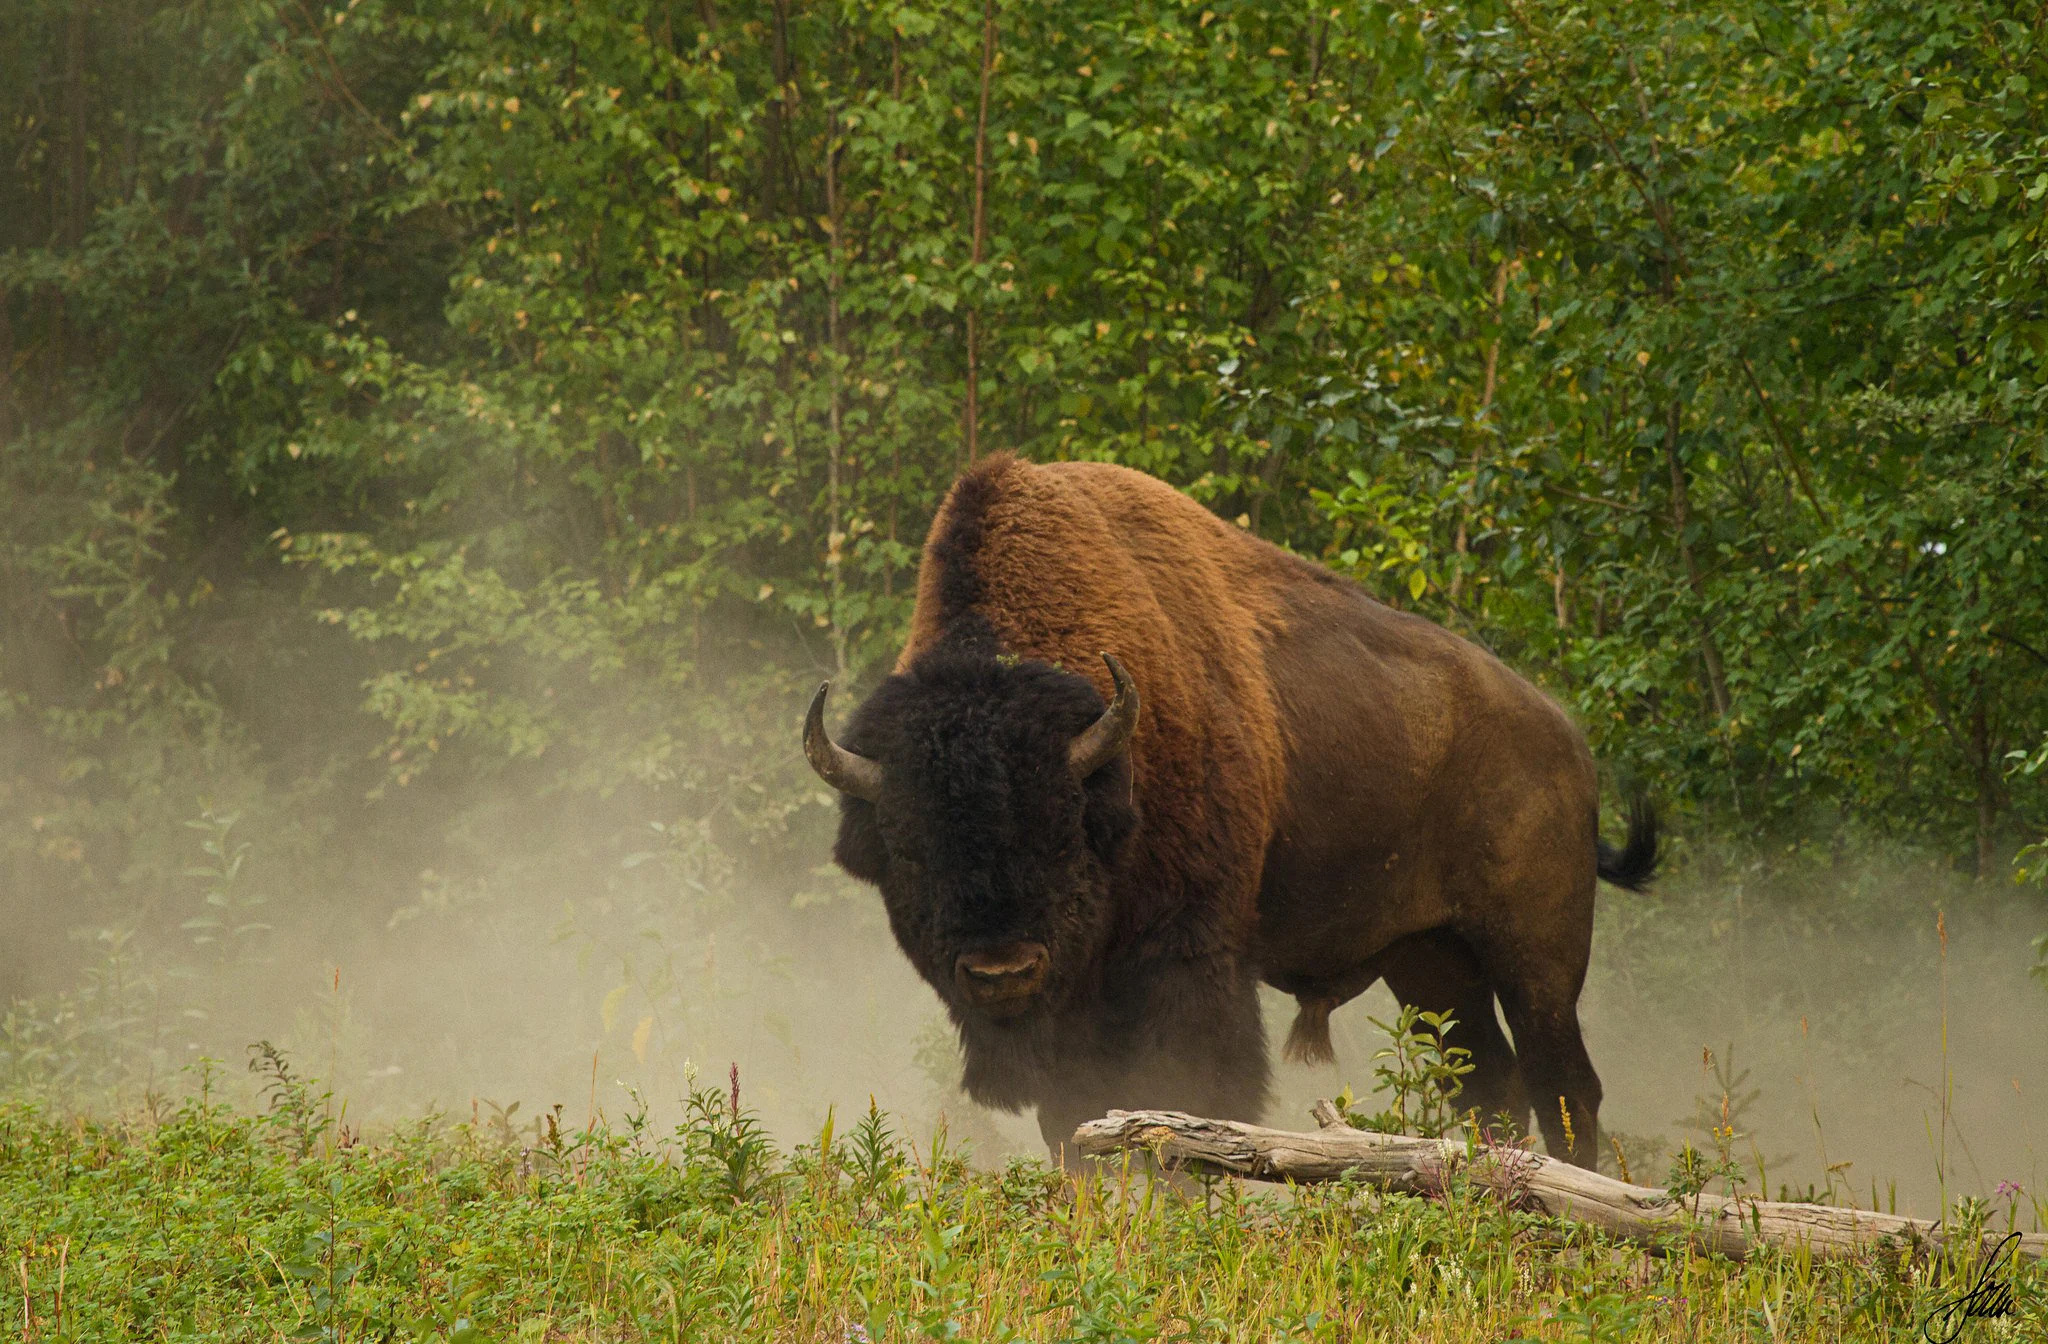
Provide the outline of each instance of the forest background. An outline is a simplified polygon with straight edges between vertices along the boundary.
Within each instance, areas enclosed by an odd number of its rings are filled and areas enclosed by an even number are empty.
[[[427,946],[434,928],[518,966],[427,1010],[457,1062],[546,997],[615,1059],[704,1059],[703,1023],[739,1012],[754,1042],[801,1050],[792,1010],[762,1009],[759,976],[876,927],[873,905],[822,865],[833,809],[795,747],[804,697],[830,676],[848,703],[883,674],[905,630],[921,533],[955,471],[981,454],[1116,461],[1162,476],[1225,517],[1491,647],[1571,707],[1614,785],[1647,787],[1673,823],[1706,923],[1649,900],[1621,909],[1644,979],[1696,994],[1724,920],[1797,919],[1812,949],[1855,927],[1911,924],[1923,946],[1971,903],[2045,931],[2039,843],[2048,832],[2048,25],[1982,0],[1687,6],[1494,0],[1461,5],[872,0],[16,0],[0,9],[0,650],[0,1068],[10,1086],[79,1097],[163,1084],[246,999],[298,975],[298,1042],[378,1077],[374,1032],[329,948]],[[520,961],[547,946],[601,972],[562,990]],[[412,962],[403,978],[447,985],[449,968]],[[1882,983],[1888,951],[1843,972]]]

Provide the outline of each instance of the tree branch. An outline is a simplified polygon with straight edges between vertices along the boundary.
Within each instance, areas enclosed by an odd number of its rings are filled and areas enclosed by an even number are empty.
[[[1327,1100],[1316,1103],[1317,1133],[1290,1132],[1166,1111],[1114,1111],[1077,1129],[1074,1140],[1083,1156],[1102,1157],[1119,1152],[1152,1153],[1167,1169],[1192,1169],[1256,1180],[1303,1184],[1348,1179],[1382,1190],[1421,1195],[1443,1194],[1456,1181],[1491,1192],[1511,1204],[1592,1226],[1619,1238],[1656,1247],[1675,1241],[1740,1259],[1767,1247],[1804,1246],[1817,1258],[1849,1258],[1892,1246],[1944,1247],[1954,1238],[1940,1223],[1854,1208],[1699,1194],[1681,1194],[1633,1185],[1516,1147],[1378,1134],[1351,1129]],[[2048,1233],[2015,1234],[2017,1255],[2032,1259],[2048,1258]],[[1985,1232],[1978,1246],[1987,1254],[2002,1243],[1999,1233]]]

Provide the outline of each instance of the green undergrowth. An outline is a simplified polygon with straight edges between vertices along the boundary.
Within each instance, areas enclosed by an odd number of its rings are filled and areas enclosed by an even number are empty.
[[[0,1104],[0,1311],[24,1340],[765,1340],[783,1341],[986,1340],[1846,1340],[1918,1338],[1928,1312],[1977,1267],[1926,1262],[1903,1250],[1833,1265],[1791,1251],[1746,1262],[1624,1246],[1465,1188],[1426,1200],[1335,1186],[1268,1193],[1230,1183],[1155,1182],[1122,1167],[1073,1179],[1029,1161],[981,1172],[943,1138],[907,1141],[875,1110],[786,1153],[774,1149],[732,1091],[699,1092],[679,1128],[657,1130],[642,1113],[575,1129],[555,1110],[518,1129],[502,1114],[458,1123],[432,1116],[367,1140],[330,1121],[323,1097],[272,1060],[271,1110],[253,1115],[201,1095],[107,1123]],[[2011,1315],[1970,1325],[1964,1338],[2040,1338],[2048,1326],[2048,1273],[2024,1265],[2010,1273]]]

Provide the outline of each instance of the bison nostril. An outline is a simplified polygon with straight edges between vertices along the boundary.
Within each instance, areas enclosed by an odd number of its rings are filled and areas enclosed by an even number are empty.
[[[995,982],[1027,975],[1036,968],[1034,964],[994,967],[970,964],[964,967],[967,974],[977,981]]]
[[[956,961],[956,974],[965,988],[1029,993],[1044,976],[1049,959],[1046,949],[1037,943],[1020,943],[960,955]]]

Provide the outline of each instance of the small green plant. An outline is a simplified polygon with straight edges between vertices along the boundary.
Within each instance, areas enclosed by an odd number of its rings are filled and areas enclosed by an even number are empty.
[[[1672,1150],[1668,1139],[1660,1134],[1635,1133],[1603,1125],[1601,1136],[1608,1149],[1600,1155],[1603,1170],[1631,1184],[1639,1184],[1648,1179],[1662,1165],[1667,1162]]]
[[[1155,1296],[1124,1273],[1110,1247],[1099,1248],[1079,1264],[1050,1271],[1044,1277],[1056,1292],[1051,1307],[1072,1312],[1063,1338],[1083,1344],[1138,1344],[1158,1338],[1165,1332],[1158,1315]]]
[[[712,1174],[714,1188],[735,1204],[761,1198],[779,1182],[774,1167],[774,1150],[756,1115],[741,1107],[738,1065],[732,1065],[728,1092],[713,1087],[694,1091],[686,1102],[687,1118],[678,1131],[691,1168]]]
[[[333,1097],[329,1091],[314,1092],[314,1080],[305,1079],[294,1073],[285,1054],[267,1039],[249,1046],[248,1070],[262,1079],[260,1087],[268,1105],[268,1119],[287,1139],[287,1145],[299,1160],[307,1158],[331,1125],[328,1107]]]
[[[949,1220],[931,1199],[922,1199],[916,1204],[919,1272],[914,1284],[917,1294],[913,1314],[922,1338],[942,1341],[963,1338],[962,1317],[968,1312],[973,1293],[972,1268],[956,1248],[967,1229],[963,1223]]]
[[[862,1197],[882,1197],[886,1192],[898,1190],[907,1165],[898,1141],[871,1094],[869,1107],[847,1142],[848,1151],[847,1166],[852,1174],[855,1193]]]
[[[935,1014],[925,1019],[912,1043],[912,1060],[919,1073],[928,1081],[934,1097],[949,1097],[958,1094],[963,1058],[957,1033],[942,1015]]]
[[[1713,1149],[1711,1158],[1691,1141],[1684,1142],[1672,1161],[1665,1183],[1669,1199],[1687,1205],[1697,1216],[1701,1195],[1717,1184],[1722,1194],[1732,1198],[1748,1180],[1735,1153],[1736,1141],[1747,1136],[1739,1127],[1744,1112],[1760,1098],[1760,1089],[1744,1088],[1750,1074],[1747,1069],[1736,1071],[1732,1044],[1718,1056],[1710,1049],[1702,1049],[1702,1066],[1711,1076],[1718,1092],[1717,1101],[1704,1096],[1696,1097],[1696,1116],[1691,1126],[1702,1132]]]
[[[503,1105],[489,1098],[472,1099],[472,1118],[469,1129],[473,1135],[505,1150],[516,1151],[527,1147],[529,1139],[537,1145],[542,1135],[542,1124],[539,1116],[522,1123],[516,1120],[523,1103],[517,1100]]]
[[[1378,1132],[1440,1137],[1465,1121],[1467,1113],[1454,1104],[1463,1089],[1463,1078],[1473,1070],[1468,1049],[1446,1043],[1457,1019],[1449,1013],[1426,1012],[1405,1004],[1394,1024],[1368,1019],[1388,1035],[1388,1044],[1372,1056],[1378,1092],[1389,1101],[1379,1112],[1367,1113],[1352,1110],[1354,1098],[1347,1086],[1335,1102],[1353,1127]]]
[[[239,813],[219,813],[207,805],[197,819],[185,821],[184,827],[202,833],[201,849],[206,861],[184,869],[184,875],[205,880],[201,912],[181,923],[195,947],[202,950],[215,973],[247,965],[256,960],[259,942],[273,927],[260,918],[268,898],[242,881],[242,870],[251,848],[250,843],[232,838]]]
[[[296,1253],[283,1262],[284,1272],[302,1285],[310,1311],[287,1338],[321,1344],[339,1344],[347,1337],[343,1317],[350,1291],[366,1264],[366,1249],[361,1239],[374,1225],[343,1216],[350,1201],[346,1178],[338,1172],[328,1178],[321,1196],[301,1201],[300,1211],[315,1219],[315,1228],[304,1237]]]
[[[1588,1344],[1621,1344],[1638,1338],[1642,1319],[1649,1306],[1637,1296],[1621,1292],[1607,1291],[1588,1294],[1557,1314],[1556,1319],[1580,1332],[1564,1337],[1583,1339]]]
[[[2048,836],[2039,841],[2021,847],[2014,858],[2014,881],[2023,884],[2030,883],[2048,887]],[[2044,736],[2040,745],[2032,750],[2014,750],[2007,754],[2007,774],[2016,780],[2048,773],[2048,736]],[[2048,989],[2048,933],[2043,933],[2032,941],[2035,962],[2029,973]]]
[[[141,1081],[161,1077],[169,1064],[164,1039],[165,986],[143,953],[138,918],[71,931],[72,941],[95,944],[98,954],[83,968],[74,987],[40,1001],[15,1000],[0,1016],[0,1083],[11,1093],[43,1096],[75,1104],[98,1104],[121,1096]]]
[[[1711,1160],[1690,1142],[1685,1142],[1675,1156],[1664,1182],[1667,1198],[1675,1203],[1686,1205],[1694,1215],[1698,1214],[1701,1195],[1717,1183],[1723,1187],[1721,1193],[1733,1197],[1747,1181],[1741,1166],[1723,1146]],[[1716,1130],[1717,1141],[1725,1134],[1732,1138],[1732,1131]]]
[[[1745,1147],[1760,1191],[1769,1193],[1769,1169],[1787,1160],[1782,1156],[1765,1157],[1758,1147],[1746,1118],[1762,1097],[1762,1089],[1749,1085],[1751,1070],[1737,1067],[1732,1042],[1717,1053],[1708,1047],[1701,1050],[1701,1067],[1711,1081],[1710,1091],[1696,1096],[1693,1117],[1677,1122],[1699,1134],[1705,1143],[1692,1145],[1696,1148],[1711,1147],[1715,1160],[1708,1165],[1714,1172],[1739,1169],[1738,1146]],[[1704,1160],[1696,1150],[1693,1163]],[[1735,1193],[1732,1183],[1726,1193]],[[1746,1176],[1734,1184],[1746,1183]]]
[[[2040,842],[2028,845],[2020,849],[2015,859],[2015,880],[2048,886],[2048,838]],[[2032,945],[2035,961],[2029,973],[2048,989],[2048,932],[2034,938]]]
[[[491,1344],[491,1338],[476,1325],[474,1318],[487,1293],[483,1285],[465,1284],[451,1290],[448,1300],[430,1304],[425,1314],[408,1324],[414,1344]]]

